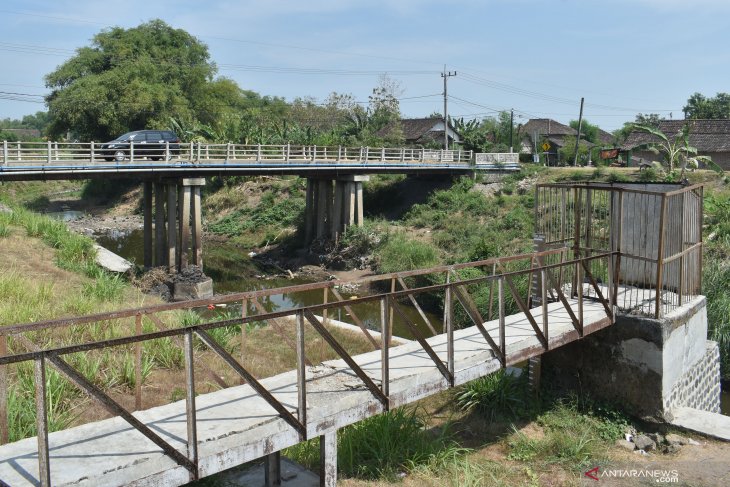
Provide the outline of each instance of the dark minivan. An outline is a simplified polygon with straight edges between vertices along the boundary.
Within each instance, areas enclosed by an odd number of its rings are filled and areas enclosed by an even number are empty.
[[[180,140],[176,134],[171,131],[153,130],[141,130],[126,133],[114,140],[100,145],[99,153],[108,161],[116,160],[120,162],[131,157],[133,147],[133,153],[134,159],[145,157],[149,159],[156,160],[164,159],[166,155],[166,147],[169,142],[169,151],[170,157],[176,156],[179,152],[180,146]]]

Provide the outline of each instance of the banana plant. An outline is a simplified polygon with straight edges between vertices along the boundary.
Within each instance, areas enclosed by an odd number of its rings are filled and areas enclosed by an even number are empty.
[[[651,135],[655,139],[644,145],[653,153],[662,156],[663,162],[653,160],[652,164],[659,170],[671,173],[678,167],[680,170],[679,180],[683,180],[687,169],[696,169],[702,164],[720,173],[724,172],[722,168],[712,161],[710,156],[698,155],[698,150],[689,143],[690,128],[686,123],[675,136],[669,136],[655,127],[635,124],[634,129]]]

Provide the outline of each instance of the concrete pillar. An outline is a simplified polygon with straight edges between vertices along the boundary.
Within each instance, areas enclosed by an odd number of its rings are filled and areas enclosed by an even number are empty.
[[[165,231],[165,186],[161,183],[156,182],[154,185],[155,211],[155,239],[154,243],[155,247],[155,260],[154,265],[159,267],[166,265],[165,244],[166,240]]]
[[[344,190],[345,185],[342,181],[336,180],[334,188],[334,200],[332,216],[331,235],[332,239],[336,241],[338,240],[342,233]]]
[[[275,452],[265,456],[265,487],[277,487],[282,485],[281,480],[281,452]]]
[[[316,220],[316,236],[319,240],[327,235],[327,194],[328,196],[327,185],[332,181],[324,180],[319,180],[317,184],[318,186]]]
[[[320,487],[335,487],[337,483],[337,432],[335,430],[320,436]]]
[[[168,271],[172,273],[176,272],[177,266],[177,245],[178,245],[176,228],[177,220],[177,183],[167,183],[167,259]]]
[[[202,240],[202,220],[201,197],[201,189],[205,182],[203,178],[199,178],[199,184],[192,186],[192,218],[193,248],[193,264],[196,265],[202,269],[203,265]]]
[[[152,212],[152,207],[153,189],[151,181],[145,181],[143,187],[143,252],[144,268],[151,268],[153,264],[153,259]]]
[[[314,217],[316,210],[316,181],[311,178],[307,178],[306,193],[305,220],[304,224],[305,238],[305,243],[307,244],[311,242],[313,238],[315,229],[314,224]]]
[[[356,225],[362,228],[364,221],[363,193],[363,186],[361,180],[354,183],[356,186],[356,199],[357,211],[356,218],[357,216]]]
[[[357,208],[356,182],[347,182],[347,193],[346,197],[348,201],[347,205],[346,222],[346,228],[355,224],[355,220]]]
[[[179,193],[179,208],[180,216],[179,227],[180,235],[179,268],[182,269],[188,266],[189,260],[189,249],[191,237],[190,219],[191,207],[191,186],[183,183]]]

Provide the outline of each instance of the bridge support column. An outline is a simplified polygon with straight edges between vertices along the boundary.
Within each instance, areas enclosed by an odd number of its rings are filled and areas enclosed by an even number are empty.
[[[265,475],[265,487],[277,487],[282,485],[281,480],[281,453],[277,451],[266,456],[265,459],[264,469]]]
[[[335,487],[337,483],[337,431],[335,430],[319,436],[320,442],[320,487]]]
[[[144,268],[151,268],[153,264],[153,238],[152,227],[153,229],[152,218],[153,214],[152,210],[153,204],[153,183],[150,181],[145,181],[143,188],[143,252]]]
[[[165,220],[165,186],[159,182],[154,182],[155,216],[155,237],[154,241],[155,249],[155,256],[154,265],[159,267],[167,264],[166,260],[164,246],[166,229]]]
[[[180,180],[167,180],[163,182],[144,182],[144,267],[167,266],[169,271],[174,273],[192,264],[202,268],[202,232],[201,189],[205,184],[204,178],[188,178]],[[152,219],[153,198],[154,200],[154,233]]]
[[[305,242],[310,243],[313,238],[337,240],[349,226],[362,226],[364,221],[363,182],[368,181],[370,176],[353,175],[340,177],[334,180],[307,178],[305,225]]]

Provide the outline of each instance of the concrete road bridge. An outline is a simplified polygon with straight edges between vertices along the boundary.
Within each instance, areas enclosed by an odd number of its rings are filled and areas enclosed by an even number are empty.
[[[540,185],[536,195],[536,252],[528,254],[370,277],[356,282],[330,281],[41,322],[0,327],[0,391],[7,392],[10,368],[25,362],[34,364],[38,435],[0,446],[0,478],[5,484],[55,486],[181,485],[255,459],[266,458],[269,485],[277,485],[281,449],[319,437],[321,452],[320,485],[336,485],[336,430],[366,418],[452,388],[525,360],[554,355],[585,343],[600,362],[579,367],[586,388],[597,377],[598,388],[626,406],[667,409],[683,405],[684,397],[713,396],[705,381],[689,380],[706,361],[706,322],[700,320],[705,298],[700,297],[702,187],[583,185]],[[179,378],[185,399],[144,410],[142,376],[144,342],[168,338],[183,349],[185,367]],[[135,353],[135,408],[126,409],[73,365],[72,354],[97,352],[114,347],[126,347]],[[228,349],[214,338],[216,330],[254,323],[266,322],[280,336],[282,347],[291,347],[295,359],[291,371],[259,379],[249,371],[255,352],[246,349],[244,331],[240,349]],[[112,418],[49,433],[46,377],[51,367],[108,411]],[[202,374],[210,373],[210,362],[195,359],[205,348],[239,376],[242,385],[220,384],[222,389],[198,395]],[[188,326],[176,325],[174,312],[239,303],[240,315]],[[274,295],[314,291],[321,297],[317,304],[270,310],[260,304]],[[304,332],[313,333],[335,351],[337,359],[318,364],[309,363]],[[332,335],[338,325],[360,332],[373,351],[354,355]],[[374,330],[366,327],[353,310],[358,305],[375,306],[380,319]],[[0,441],[7,443],[7,394],[0,395]],[[423,311],[423,302],[440,302],[442,321],[434,324]],[[391,332],[396,321],[410,330],[413,340],[395,340]],[[357,298],[344,300],[339,290],[355,283],[362,291]],[[94,339],[90,329],[115,329],[113,338]],[[409,319],[403,306],[414,306],[421,319]],[[353,322],[348,325],[332,319],[338,311]],[[608,375],[627,376],[618,385]]]
[[[203,259],[201,229],[202,225],[200,199],[206,177],[281,175],[296,175],[307,179],[304,239],[307,244],[316,238],[336,240],[349,226],[364,224],[363,183],[373,174],[403,174],[429,176],[439,175],[450,176],[469,174],[477,170],[504,172],[519,170],[518,154],[474,154],[470,151],[403,148],[341,147],[287,145],[258,145],[186,143],[171,148],[169,142],[155,154],[144,150],[145,145],[132,143],[120,154],[102,151],[100,144],[47,142],[43,143],[3,141],[0,157],[0,181],[132,178],[144,181],[144,267],[167,266],[172,273],[191,264],[202,266]]]

